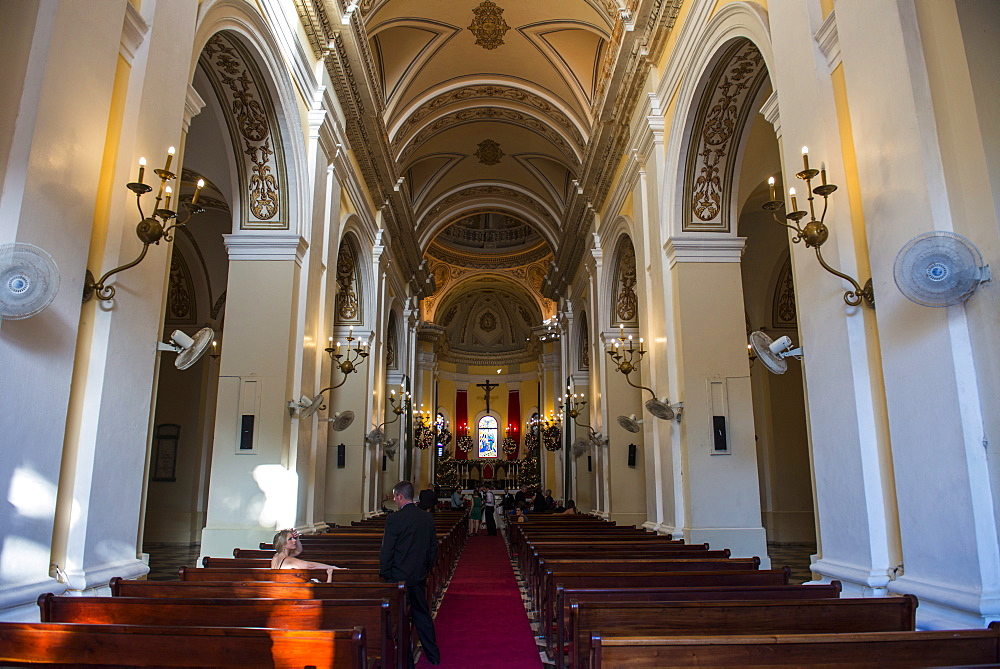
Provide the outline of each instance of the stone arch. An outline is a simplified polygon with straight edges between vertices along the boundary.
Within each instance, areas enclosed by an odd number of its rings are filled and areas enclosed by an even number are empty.
[[[634,246],[629,235],[623,234],[618,237],[614,247],[608,296],[609,300],[608,325],[613,328],[623,325],[630,328],[639,326],[639,299],[635,290],[637,279],[637,269]]]
[[[719,95],[713,96],[712,84],[724,87],[726,72],[733,67],[739,67],[751,49],[760,55],[751,77],[768,76],[773,70],[773,55],[765,10],[749,3],[737,2],[724,6],[692,42],[702,46],[688,71],[692,74],[684,79],[678,92],[676,108],[685,111],[675,115],[668,136],[666,171],[664,178],[665,193],[674,201],[672,214],[664,217],[662,234],[665,240],[680,232],[710,232],[735,236],[735,202],[719,202],[719,218],[690,226],[694,190],[697,185],[697,176],[692,176],[692,165],[699,154],[698,145],[713,102],[718,101]],[[731,109],[728,115],[719,117],[726,109],[720,109],[716,117],[726,119],[736,126],[738,118],[746,119],[747,107],[755,104],[761,81],[755,80],[741,99],[737,109]],[[726,167],[729,171],[727,176],[719,176],[720,183],[732,183],[733,171],[739,163],[740,149],[745,139],[742,135],[728,139]],[[705,176],[711,177],[711,169]]]
[[[339,325],[354,326],[366,326],[367,316],[372,313],[370,301],[372,291],[367,288],[372,285],[365,254],[363,250],[365,248],[355,234],[349,232],[343,236],[337,250],[337,257],[333,264],[336,275],[337,291],[334,315],[334,322]]]
[[[280,57],[281,49],[263,17],[236,0],[221,0],[211,6],[200,19],[196,31],[189,80],[194,81],[197,71],[208,72],[204,69],[206,49],[217,50],[219,40],[224,40],[226,49],[233,48],[242,68],[224,58],[222,68],[232,68],[225,75],[232,78],[234,86],[218,81],[242,98],[245,120],[243,124],[246,133],[227,122],[234,174],[240,174],[234,188],[231,205],[234,216],[234,233],[243,230],[290,231],[302,235],[309,223],[309,207],[310,191],[306,158],[300,138],[303,134],[297,108],[295,88]],[[277,211],[265,219],[253,213],[268,213],[263,199],[252,207],[251,187],[260,193],[278,192]],[[252,139],[265,133],[259,122],[262,115],[267,121],[268,145]],[[223,96],[219,100],[221,108],[227,109],[232,101]],[[272,154],[266,162],[262,158],[269,150]],[[234,143],[237,136],[244,141]],[[249,140],[251,146],[241,145]],[[238,160],[246,161],[241,167]]]

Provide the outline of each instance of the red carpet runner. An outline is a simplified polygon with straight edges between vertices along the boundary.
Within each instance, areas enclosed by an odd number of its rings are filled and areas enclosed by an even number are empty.
[[[468,539],[453,577],[444,597],[435,620],[436,636],[441,655],[441,667],[448,669],[516,669],[527,668],[540,669],[542,665],[521,597],[502,537],[481,535]],[[422,655],[416,669],[428,669],[432,667]]]

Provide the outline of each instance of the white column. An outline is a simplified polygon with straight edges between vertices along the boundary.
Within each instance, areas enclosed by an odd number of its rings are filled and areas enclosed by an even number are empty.
[[[245,232],[224,236],[230,257],[226,312],[226,343],[222,354],[207,518],[201,545],[202,556],[230,556],[234,546],[251,546],[271,538],[275,529],[292,525],[296,519],[299,483],[294,461],[290,461],[291,420],[288,403],[300,386],[294,382],[292,366],[299,345],[296,326],[302,258],[307,242],[295,233]]]
[[[897,251],[912,237],[931,230],[953,230],[971,238],[995,259],[1000,243],[984,148],[985,132],[995,134],[995,119],[976,118],[975,89],[968,75],[981,52],[966,50],[957,11],[962,3],[923,3],[901,2],[863,8],[840,2],[836,17],[854,133],[860,189],[870,227],[868,245],[874,278],[887,408],[903,563],[889,589],[919,596],[918,625],[933,628],[977,627],[1000,616],[1000,545],[997,521],[997,467],[989,455],[1000,438],[995,381],[1000,364],[1000,346],[995,331],[1000,305],[995,286],[986,285],[964,305],[932,310],[909,302],[895,287],[891,271]],[[977,24],[973,31],[990,30]]]
[[[679,353],[678,399],[684,402],[683,422],[671,424],[674,429],[679,428],[683,467],[677,503],[685,505],[686,524],[682,529],[684,539],[691,543],[705,542],[730,548],[735,556],[760,556],[763,568],[768,565],[765,531],[761,525],[753,414],[746,354],[743,301],[739,261],[744,239],[710,234],[684,234],[667,240],[666,249],[669,260],[677,314],[673,334]],[[725,439],[720,450],[715,439],[717,416],[724,421]]]

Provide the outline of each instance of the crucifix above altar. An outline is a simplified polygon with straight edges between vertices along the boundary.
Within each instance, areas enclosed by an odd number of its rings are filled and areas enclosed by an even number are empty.
[[[485,384],[475,384],[479,387],[483,388],[485,392],[484,398],[485,400],[486,413],[490,413],[490,402],[491,392],[493,388],[499,387],[500,384],[491,384],[488,378]]]

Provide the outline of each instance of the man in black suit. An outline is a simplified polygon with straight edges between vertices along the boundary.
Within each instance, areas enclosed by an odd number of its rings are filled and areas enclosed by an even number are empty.
[[[386,520],[383,540],[380,551],[380,577],[389,582],[405,582],[414,626],[428,660],[433,665],[439,664],[440,660],[430,608],[426,596],[426,579],[436,556],[437,542],[433,515],[420,509],[413,503],[414,487],[410,481],[400,481],[393,489],[393,498],[400,510],[389,515]],[[408,665],[412,667],[412,657],[407,651]]]
[[[433,489],[432,490],[429,484],[426,489],[421,490],[419,494],[418,507],[426,511],[434,512],[438,499],[437,491]]]

